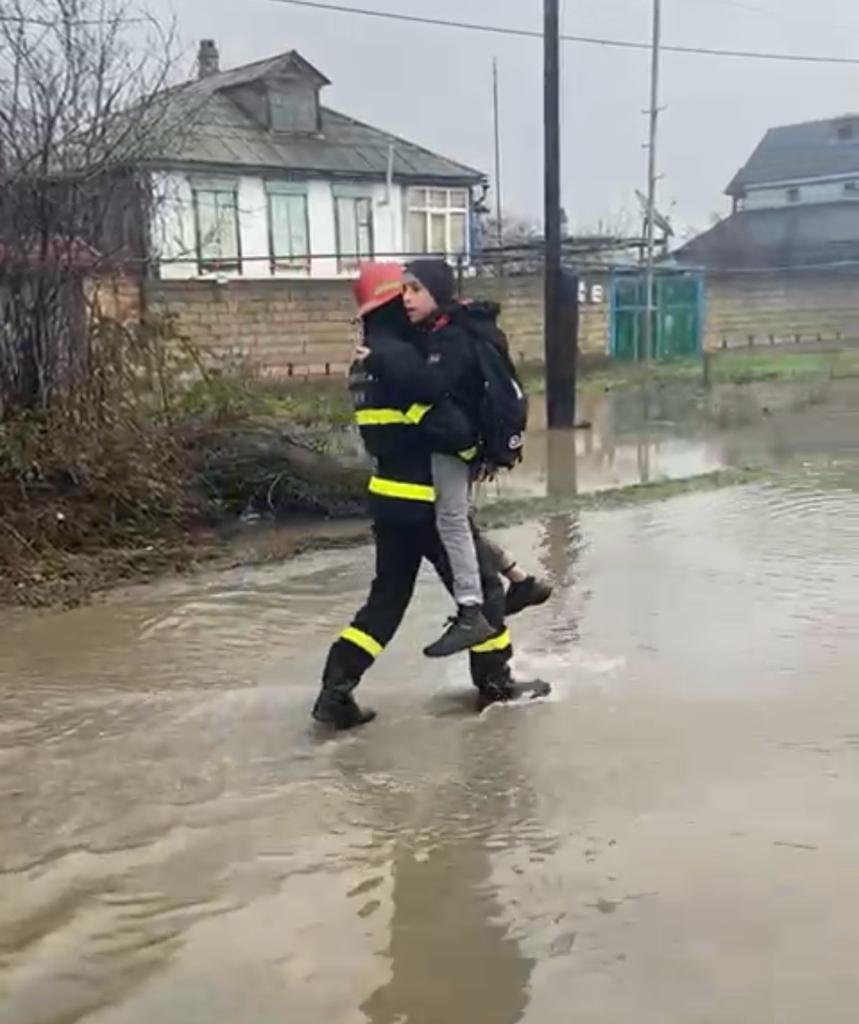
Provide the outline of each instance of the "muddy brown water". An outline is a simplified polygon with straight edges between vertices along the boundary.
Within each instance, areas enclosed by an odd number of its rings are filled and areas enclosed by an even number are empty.
[[[619,1024],[805,1024],[810,1019],[853,1024],[859,1002],[859,562],[859,500],[851,474],[859,459],[857,404],[832,396],[825,404],[705,438],[668,425],[650,467],[673,445],[723,464],[765,451],[785,472],[773,481],[614,510],[564,513],[499,532],[526,564],[541,567],[558,586],[554,602],[513,622],[519,672],[544,675],[557,685],[552,701],[471,715],[464,664],[428,665],[418,653],[448,611],[447,599],[429,575],[423,580],[406,625],[364,686],[382,718],[363,734],[325,743],[306,724],[325,647],[363,598],[371,568],[369,549],[315,553],[283,565],[205,576],[126,593],[91,608],[45,614],[5,612],[0,653],[0,1023],[5,1024],[282,1024]],[[569,459],[574,440],[536,467],[558,493],[577,484],[589,455]]]

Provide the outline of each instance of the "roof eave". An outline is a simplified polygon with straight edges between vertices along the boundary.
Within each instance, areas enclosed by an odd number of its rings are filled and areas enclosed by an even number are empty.
[[[335,180],[363,180],[385,182],[386,176],[383,172],[348,170],[339,171],[328,168],[300,167],[289,167],[281,165],[247,164],[248,165],[185,160],[149,160],[137,165],[143,169],[153,172],[160,171],[202,171],[230,174],[243,173],[254,173],[262,175],[287,175],[297,178],[314,177]],[[412,174],[396,172],[393,176],[394,183],[417,184],[444,184],[463,187],[482,185],[488,181],[487,177],[478,171],[459,174]]]
[[[397,143],[403,144],[414,150],[421,152],[435,159],[448,159],[422,145],[385,130],[377,128],[349,115],[344,114],[329,107],[322,107],[320,112],[344,119],[356,126],[376,132],[382,136],[396,148]],[[449,161],[462,169],[467,175],[473,176],[475,180],[488,181],[488,176],[483,172],[462,164],[458,164],[454,161]]]
[[[744,198],[746,190],[743,174],[743,169],[735,175],[725,189],[724,194],[732,198]]]

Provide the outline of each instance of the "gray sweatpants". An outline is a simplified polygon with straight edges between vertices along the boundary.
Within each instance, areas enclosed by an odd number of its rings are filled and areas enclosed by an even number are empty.
[[[459,457],[438,453],[432,453],[432,473],[436,496],[435,514],[438,532],[450,562],[454,585],[454,596],[458,605],[482,605],[483,593],[471,522],[471,467]],[[502,548],[483,539],[498,563],[497,570],[503,574],[515,565],[515,560]]]

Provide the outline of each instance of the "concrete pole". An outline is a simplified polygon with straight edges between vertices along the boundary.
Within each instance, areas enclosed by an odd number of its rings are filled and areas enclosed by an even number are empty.
[[[493,58],[493,95],[494,129],[495,182],[496,202],[496,237],[498,249],[498,273],[503,276],[504,270],[504,265],[502,249],[503,245],[503,225],[502,221],[503,213],[502,189],[501,150],[500,123],[499,76],[497,58]]]
[[[645,277],[646,299],[646,316],[644,328],[644,359],[647,363],[655,356],[653,326],[655,304],[655,223],[657,172],[657,152],[659,105],[661,28],[661,0],[653,0],[653,33],[651,63],[651,85],[649,119],[648,178],[647,206],[645,232],[646,246],[646,268]]]
[[[572,427],[575,422],[576,352],[575,322],[568,288],[564,288],[561,257],[562,250],[560,178],[560,51],[559,0],[544,0],[544,79],[545,184],[545,356],[547,424],[550,429]],[[571,301],[577,303],[577,294]]]

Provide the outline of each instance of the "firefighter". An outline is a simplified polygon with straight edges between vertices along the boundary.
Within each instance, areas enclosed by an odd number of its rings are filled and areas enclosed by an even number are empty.
[[[324,669],[321,692],[312,711],[315,721],[344,731],[373,721],[376,712],[359,707],[353,695],[363,676],[396,633],[412,597],[421,562],[426,558],[435,568],[445,585],[451,590],[451,572],[435,523],[430,451],[420,428],[431,409],[403,401],[396,387],[367,371],[360,359],[369,352],[384,352],[386,364],[397,367],[396,378],[425,372],[427,366],[418,348],[409,341],[409,325],[402,299],[402,268],[397,264],[373,263],[363,265],[353,288],[363,329],[363,341],[350,374],[350,386],[362,439],[376,466],[368,488],[376,551],[376,573],[367,602],[333,644]],[[505,592],[492,552],[477,533],[476,538],[486,616],[493,628],[493,636],[470,650],[472,679],[478,691],[478,709],[519,695],[509,668],[513,645],[505,624]],[[471,430],[467,422],[457,423],[455,416],[450,419],[450,431]],[[545,684],[528,684],[533,695],[549,691]]]

